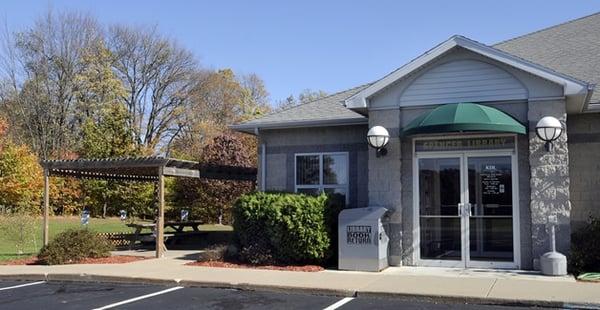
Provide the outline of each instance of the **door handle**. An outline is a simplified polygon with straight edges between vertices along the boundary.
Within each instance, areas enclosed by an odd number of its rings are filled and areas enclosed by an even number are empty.
[[[472,204],[468,203],[467,204],[466,202],[465,207],[467,211],[468,216],[471,217],[473,216],[472,209]]]
[[[458,216],[462,216],[461,217],[466,213],[469,216],[473,216],[471,205],[470,203],[458,203],[457,208],[458,206]]]

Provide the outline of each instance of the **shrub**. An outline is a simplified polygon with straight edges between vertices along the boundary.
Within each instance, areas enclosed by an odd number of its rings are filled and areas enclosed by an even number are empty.
[[[41,250],[38,257],[41,263],[51,265],[65,264],[72,263],[76,263],[86,258],[91,258],[110,257],[110,252],[113,248],[104,238],[97,235],[94,232],[87,229],[70,229],[59,234],[45,246]]]
[[[274,265],[278,263],[273,254],[271,250],[271,245],[267,242],[263,242],[259,241],[257,242],[252,242],[242,247],[242,249],[239,255],[239,259],[248,263],[256,265]]]
[[[331,257],[333,252],[332,243],[334,227],[327,227],[337,222],[337,212],[333,205],[334,200],[325,195],[316,197],[299,194],[258,192],[242,196],[233,207],[234,231],[240,246],[240,258],[253,264],[271,264],[276,263],[283,264],[314,263],[321,264]]]
[[[202,262],[219,261],[224,261],[228,256],[229,246],[225,244],[217,244],[219,245],[214,245],[209,247],[202,252],[198,254],[198,261]]]
[[[576,274],[587,272],[596,272],[600,271],[600,248],[597,243],[600,238],[600,218],[591,218],[588,224],[572,234],[571,247],[571,251],[569,259],[569,268],[571,273]]]

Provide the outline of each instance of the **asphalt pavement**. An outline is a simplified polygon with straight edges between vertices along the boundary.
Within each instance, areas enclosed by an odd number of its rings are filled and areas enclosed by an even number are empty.
[[[353,298],[332,296],[282,293],[263,291],[249,291],[229,289],[190,287],[99,283],[25,281],[0,281],[0,309],[141,309],[145,310],[162,309],[232,309],[236,310],[247,309],[325,309],[329,310],[340,309],[502,309],[526,309],[522,308],[494,305],[480,305],[452,303],[448,304],[429,301],[357,297]]]

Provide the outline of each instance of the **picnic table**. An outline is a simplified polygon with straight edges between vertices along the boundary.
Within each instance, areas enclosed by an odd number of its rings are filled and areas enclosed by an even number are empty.
[[[133,237],[130,240],[129,246],[129,250],[132,250],[134,246],[137,241],[141,241],[140,235],[143,229],[144,230],[149,230],[153,232],[156,225],[155,223],[130,223],[125,226],[130,227],[135,229]]]
[[[194,232],[199,232],[199,226],[203,223],[200,221],[168,221],[164,223],[164,228],[169,227],[175,230],[176,234],[183,234],[186,227],[191,227]],[[140,237],[143,230],[149,230],[154,233],[156,223],[131,223],[125,225],[135,229],[134,234],[130,241],[129,246],[129,250],[133,249],[134,246],[137,241],[143,241]],[[174,237],[175,237],[175,234],[164,233],[165,241]]]
[[[173,228],[176,232],[181,233],[187,227],[191,227],[194,232],[198,232],[199,230],[199,226],[203,224],[203,222],[201,221],[168,221],[164,223],[164,227],[169,227]]]

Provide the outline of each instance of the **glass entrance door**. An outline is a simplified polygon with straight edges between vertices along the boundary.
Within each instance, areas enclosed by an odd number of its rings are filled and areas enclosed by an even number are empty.
[[[468,174],[468,201],[465,214],[468,218],[469,244],[468,265],[474,267],[484,267],[489,265],[493,262],[514,262],[513,225],[513,178],[511,156],[468,156],[467,160]]]
[[[466,153],[448,155],[430,155],[417,157],[417,183],[418,237],[419,259],[422,265],[454,267],[511,267],[515,263],[513,216],[513,156],[508,154],[474,155]]]
[[[445,157],[443,158],[421,158],[418,162],[419,216],[420,238],[420,256],[422,260],[428,260],[431,265],[454,267],[459,267],[464,264],[463,251],[464,245],[462,233],[461,205],[463,190],[461,172],[461,157]]]

